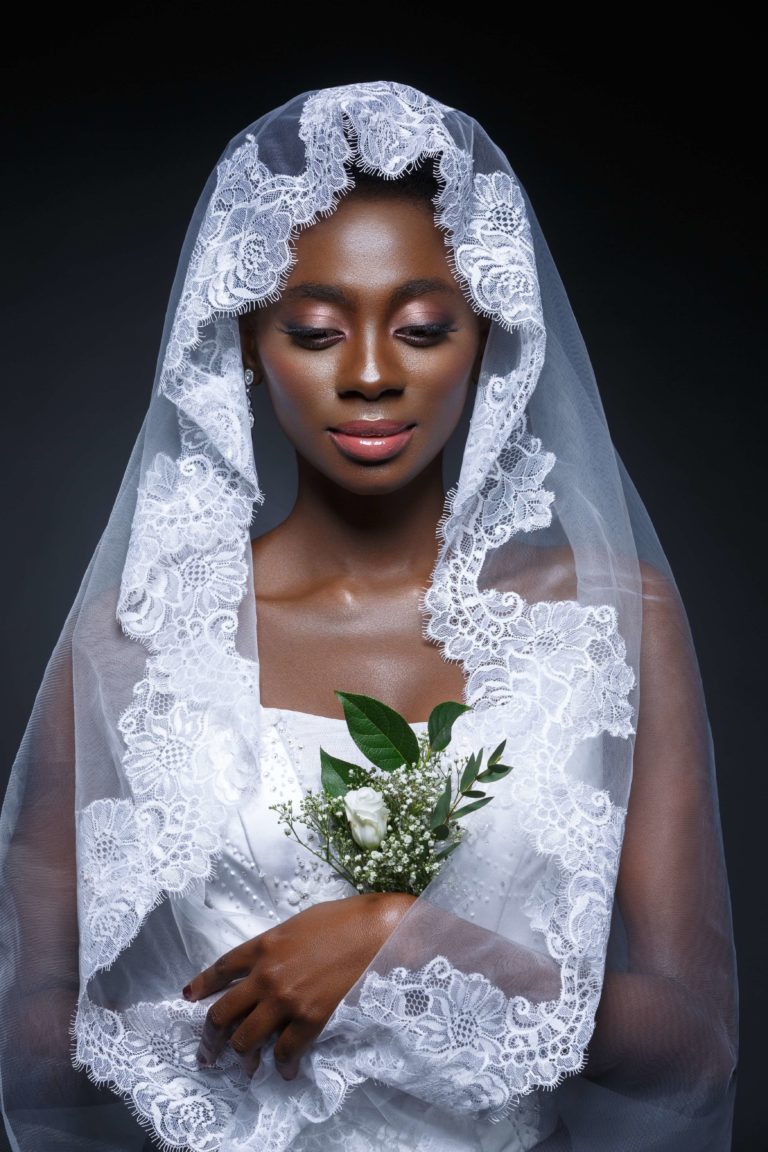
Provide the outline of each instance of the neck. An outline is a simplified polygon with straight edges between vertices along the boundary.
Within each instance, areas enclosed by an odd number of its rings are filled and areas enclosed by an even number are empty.
[[[284,526],[293,538],[293,545],[302,552],[304,569],[350,574],[364,573],[368,580],[408,572],[429,573],[437,555],[436,529],[443,511],[445,498],[442,479],[442,461],[439,455],[427,468],[402,489],[385,495],[359,495],[340,488],[299,457],[298,464],[298,491],[296,503]]]

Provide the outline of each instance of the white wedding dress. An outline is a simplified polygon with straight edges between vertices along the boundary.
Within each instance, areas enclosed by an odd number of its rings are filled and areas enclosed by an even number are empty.
[[[270,805],[292,799],[296,804],[305,791],[321,789],[319,747],[338,757],[362,763],[362,757],[349,734],[344,720],[279,708],[261,707],[261,767],[258,791],[240,806],[226,828],[223,853],[217,862],[215,875],[185,898],[173,900],[174,912],[184,939],[193,974],[212,964],[221,954],[314,904],[355,894],[353,887],[287,835]],[[452,1114],[386,1084],[369,1080],[354,1089],[358,1106],[342,1110],[320,1124],[309,1124],[290,1146],[300,1152],[328,1152],[337,1148],[346,1152],[523,1152],[541,1139],[543,1115],[539,1093],[525,1099],[515,1116],[493,1123]],[[458,755],[472,752],[466,737],[456,733],[451,747]],[[269,1060],[264,1060],[265,1082],[278,1076]],[[425,721],[411,724],[417,733],[427,730]],[[414,1061],[423,1061],[423,1054],[413,1052]],[[284,1090],[282,1083],[271,1087]]]
[[[177,918],[183,929],[190,962],[201,969],[210,965],[218,956],[313,904],[354,894],[354,887],[287,835],[271,805],[293,800],[295,807],[308,790],[321,790],[319,746],[337,757],[362,763],[362,755],[350,737],[345,720],[261,706],[260,779],[257,791],[239,806],[224,832],[224,852],[218,861],[214,878],[199,886],[195,895],[176,902]],[[425,722],[412,725],[416,732],[426,730]]]
[[[492,1152],[725,1152],[730,1143],[738,1050],[738,981],[712,737],[693,637],[664,550],[611,438],[587,348],[538,221],[510,161],[477,121],[407,85],[383,80],[304,92],[247,124],[226,144],[190,219],[170,295],[148,410],[108,520],[49,662],[16,758],[0,819],[0,1109],[17,1152],[131,1152],[138,1119],[163,1152]],[[471,725],[472,750],[505,744],[514,771],[489,806],[469,814],[461,847],[390,936],[303,1058],[294,1082],[276,1074],[269,1043],[250,1082],[228,1044],[210,1069],[194,1058],[210,999],[195,1005],[181,996],[185,983],[234,945],[350,888],[285,834],[271,805],[319,784],[319,747],[353,758],[344,722],[258,706],[260,668],[252,540],[282,523],[296,502],[296,461],[264,388],[246,389],[239,317],[280,298],[292,270],[296,237],[336,209],[364,171],[381,181],[404,178],[422,164],[437,180],[433,222],[445,239],[449,268],[489,328],[472,401],[445,447],[446,501],[436,535],[436,564],[421,605],[424,637],[463,669]]]

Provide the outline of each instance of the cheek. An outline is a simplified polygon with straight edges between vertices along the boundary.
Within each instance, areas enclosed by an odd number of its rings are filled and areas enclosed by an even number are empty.
[[[274,409],[281,421],[289,421],[293,424],[299,423],[332,394],[334,387],[334,372],[328,360],[320,357],[298,356],[291,349],[275,352],[263,351],[260,357],[264,380]]]
[[[475,355],[474,351],[462,356],[453,355],[434,365],[424,383],[435,405],[443,418],[439,423],[455,423],[460,417],[470,387]]]

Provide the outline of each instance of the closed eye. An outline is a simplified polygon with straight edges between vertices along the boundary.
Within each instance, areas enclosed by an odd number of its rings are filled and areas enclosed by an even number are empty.
[[[333,345],[343,338],[343,333],[331,328],[297,325],[285,325],[280,330],[291,337],[293,343],[309,350],[321,350]]]
[[[431,347],[443,341],[448,334],[457,330],[450,322],[434,322],[426,324],[405,326],[397,329],[397,336],[409,344],[419,347]]]
[[[336,329],[324,327],[286,324],[280,330],[291,337],[292,342],[298,346],[310,350],[320,350],[333,346],[344,338],[344,334]],[[412,346],[419,347],[431,347],[443,341],[447,335],[458,330],[449,322],[433,322],[425,324],[404,326],[396,330],[397,337]]]

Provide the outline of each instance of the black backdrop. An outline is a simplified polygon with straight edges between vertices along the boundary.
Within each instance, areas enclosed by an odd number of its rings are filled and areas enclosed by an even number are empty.
[[[742,1001],[742,1042],[734,1152],[758,1152],[768,1146],[758,1089],[759,1045],[766,1025],[757,922],[765,902],[757,890],[766,794],[757,744],[757,612],[764,568],[757,560],[759,471],[764,425],[756,416],[764,373],[757,329],[766,252],[758,247],[758,163],[764,134],[757,107],[757,33],[732,6],[720,22],[670,33],[660,13],[624,11],[621,26],[545,16],[520,23],[519,13],[484,22],[479,8],[460,13],[367,6],[364,14],[332,5],[276,8],[267,27],[262,6],[136,5],[85,18],[69,7],[63,17],[20,13],[17,34],[5,37],[2,110],[3,292],[4,553],[2,601],[6,624],[2,771],[10,767],[47,660],[107,518],[148,402],[166,304],[183,235],[200,190],[226,142],[246,124],[301,90],[382,77],[407,82],[477,117],[510,158],[536,209],[587,342],[615,442],[652,516],[687,605],[705,683],[717,754],[722,817],[734,906]]]

